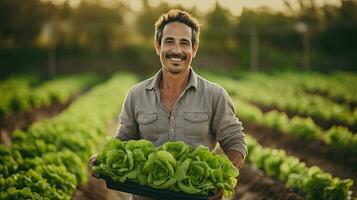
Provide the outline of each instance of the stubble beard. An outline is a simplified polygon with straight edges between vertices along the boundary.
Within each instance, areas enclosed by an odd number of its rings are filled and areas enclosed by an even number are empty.
[[[179,74],[185,71],[186,67],[186,64],[188,63],[183,63],[180,65],[176,66],[169,61],[171,60],[165,60],[165,62],[162,62],[163,68],[168,72],[174,75],[175,75]]]
[[[179,66],[170,66],[169,65],[168,70],[171,74],[180,74],[183,70],[183,68]]]

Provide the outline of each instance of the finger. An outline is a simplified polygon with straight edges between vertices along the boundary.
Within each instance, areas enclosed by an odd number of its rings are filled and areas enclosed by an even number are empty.
[[[90,159],[94,159],[92,158],[96,159],[97,155],[98,154],[93,154]]]
[[[93,154],[90,158],[90,162],[91,164],[95,164],[95,163],[97,159],[97,154]]]
[[[221,200],[223,196],[223,189],[220,189],[217,194],[218,195],[214,195],[216,196],[215,200]]]
[[[219,189],[221,190],[218,190],[218,192],[209,198],[207,199],[210,200],[221,200],[223,196],[223,189]]]
[[[95,159],[97,158],[94,158],[89,160],[89,165],[91,168],[95,165],[97,160]]]

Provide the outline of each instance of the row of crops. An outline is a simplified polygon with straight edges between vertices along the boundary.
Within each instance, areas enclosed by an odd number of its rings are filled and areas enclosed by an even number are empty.
[[[33,124],[25,131],[15,131],[12,135],[12,145],[10,149],[0,146],[0,199],[71,199],[73,193],[77,184],[86,182],[88,175],[87,165],[90,154],[94,152],[107,133],[107,125],[114,119],[118,112],[127,91],[137,81],[133,76],[127,75],[117,75],[83,95],[73,103],[70,107],[60,114],[53,118]]]
[[[324,82],[328,82],[330,79],[335,80],[328,84],[319,87],[313,77],[304,79],[308,75],[302,76],[294,76],[291,74],[266,75],[258,74],[244,76],[244,79],[240,79],[239,84],[228,84],[227,89],[233,94],[239,94],[239,97],[243,99],[263,106],[276,108],[288,112],[292,112],[300,115],[313,117],[320,121],[322,120],[331,125],[339,124],[355,129],[357,122],[357,109],[355,106],[355,102],[357,91],[357,89],[352,85],[357,81],[355,76],[345,75],[350,78],[342,79],[337,78],[343,75],[340,75],[334,78],[333,77],[325,77]],[[318,93],[313,93],[313,91],[318,91]],[[340,99],[343,101],[338,101],[335,99]],[[339,91],[337,96],[336,91]]]
[[[34,76],[18,76],[10,78],[0,83],[0,89],[1,93],[0,100],[0,119],[7,115],[15,113],[22,113],[37,108],[48,107],[54,103],[64,103],[69,100],[69,98],[95,83],[99,82],[100,78],[94,75],[88,74],[83,74],[81,75],[75,75],[65,76],[45,81],[40,81],[38,77]]]
[[[84,184],[89,177],[87,165],[89,157],[101,145],[108,131],[108,124],[114,120],[129,88],[139,81],[135,76],[127,74],[119,74],[98,85],[100,78],[92,75],[83,75],[69,76],[41,82],[37,77],[17,77],[0,82],[1,96],[0,112],[3,116],[8,114],[28,111],[33,108],[49,106],[55,102],[64,102],[85,88],[97,83],[89,92],[82,95],[63,112],[52,118],[33,124],[24,131],[15,130],[12,134],[12,144],[10,149],[0,145],[0,199],[71,199],[78,184]],[[328,152],[332,152],[346,161],[341,168],[353,171],[357,153],[357,136],[356,132],[357,120],[356,98],[357,90],[353,83],[357,81],[357,76],[343,73],[337,73],[329,76],[318,74],[300,74],[284,73],[267,75],[261,74],[248,74],[234,78],[203,73],[204,77],[221,85],[229,92],[237,111],[237,115],[246,127],[257,125],[300,140],[306,144],[318,141],[324,144]],[[280,181],[307,199],[347,199],[354,196],[356,177],[340,177],[320,164],[312,165],[286,149],[279,149],[262,142],[257,136],[246,131],[249,153],[247,161],[250,165],[260,169],[265,175]]]
[[[293,117],[289,118],[285,112],[274,109],[264,113],[257,105],[251,102],[257,101],[253,97],[256,92],[258,97],[260,91],[259,86],[248,91],[242,91],[237,86],[241,84],[241,81],[233,81],[235,80],[219,77],[211,77],[227,89],[232,96],[232,98],[238,111],[239,118],[244,120],[244,121],[262,125],[267,127],[276,129],[288,134],[293,134],[305,140],[322,140],[327,144],[338,148],[351,155],[356,155],[357,151],[357,134],[356,134],[346,126],[339,125],[335,125],[327,129],[325,129],[315,122],[311,116],[294,115]],[[251,92],[252,99],[247,99],[243,96],[248,96],[246,92]],[[294,99],[296,97],[291,94],[290,99]],[[327,110],[331,107],[326,106],[323,110]],[[296,101],[296,104],[303,104],[305,103]],[[281,87],[281,85],[277,83],[277,87]],[[270,89],[264,92],[269,93]],[[262,82],[262,87],[266,84]],[[252,85],[255,83],[252,79]],[[285,88],[287,85],[285,82]]]
[[[334,177],[329,173],[323,171],[317,166],[308,167],[296,157],[287,155],[284,150],[279,149],[267,148],[262,147],[256,140],[248,136],[248,149],[250,153],[248,156],[248,161],[260,169],[264,171],[266,175],[276,178],[284,182],[287,186],[301,191],[305,194],[307,199],[315,200],[336,199],[348,199],[353,181],[349,179],[342,180],[336,177]]]
[[[353,132],[357,118],[355,104],[356,87],[352,83],[357,80],[356,76],[347,75],[345,80],[341,74],[330,77],[314,74],[295,75],[290,73],[274,75],[254,74],[235,79],[209,74],[204,75],[207,79],[214,80],[227,89],[231,96],[237,110],[238,117],[245,123],[259,125],[286,134],[293,135],[307,143],[316,140],[321,141],[333,151],[337,149],[342,152],[341,156],[353,158],[357,155],[357,134]],[[308,166],[297,157],[288,155],[283,149],[276,149],[260,145],[258,141],[251,137],[247,132],[249,150],[248,161],[255,166],[264,171],[266,175],[276,178],[284,182],[286,186],[300,191],[309,199],[347,199],[351,197],[351,191],[353,184],[353,179],[340,179],[323,170],[318,166]],[[327,122],[332,126],[326,127],[320,126],[321,120]]]

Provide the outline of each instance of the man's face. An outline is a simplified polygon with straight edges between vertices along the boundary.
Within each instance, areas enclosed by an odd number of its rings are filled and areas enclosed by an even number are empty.
[[[191,41],[192,31],[190,27],[185,24],[178,22],[171,22],[164,27],[162,35],[161,46],[157,41],[155,44],[156,52],[160,57],[161,62],[163,70],[167,71],[173,74],[178,74],[187,70],[188,70],[192,60],[195,57],[198,47],[197,43],[193,46]]]

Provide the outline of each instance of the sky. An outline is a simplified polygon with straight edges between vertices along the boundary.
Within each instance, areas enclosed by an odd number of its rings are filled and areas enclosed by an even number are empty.
[[[186,8],[191,8],[194,6],[202,13],[208,12],[213,9],[217,1],[222,7],[226,8],[235,16],[239,16],[242,12],[243,8],[248,8],[253,9],[264,6],[270,8],[274,11],[279,11],[283,12],[287,10],[284,4],[284,0],[149,0],[149,4],[153,6],[159,5],[162,2],[166,2],[170,5],[180,5]],[[109,6],[118,2],[121,2],[129,5],[132,10],[136,11],[140,11],[143,6],[141,0],[102,0],[105,4]],[[340,0],[313,0],[318,5],[322,5],[327,3],[334,5],[340,5]],[[68,0],[70,5],[74,7],[78,6],[82,0]],[[44,1],[51,1],[56,4],[61,4],[67,0],[41,0]],[[297,7],[299,2],[296,0],[287,0],[292,4],[290,5]]]

